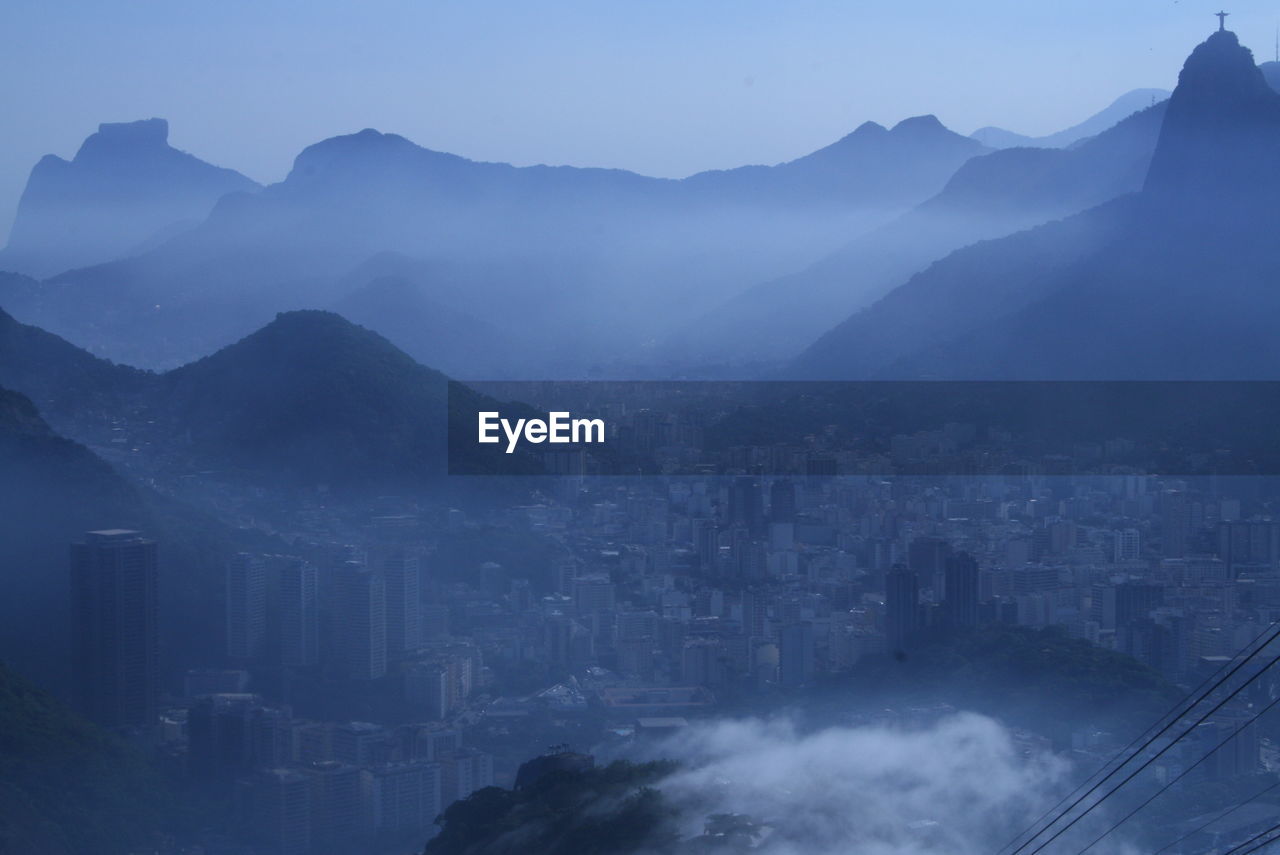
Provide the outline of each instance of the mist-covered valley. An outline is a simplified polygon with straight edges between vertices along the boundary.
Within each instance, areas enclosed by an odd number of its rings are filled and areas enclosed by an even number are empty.
[[[1025,135],[989,124],[965,136],[928,112],[882,124],[859,117],[827,145],[777,161],[656,178],[625,169],[503,164],[430,148],[388,126],[314,139],[277,181],[261,181],[171,144],[169,121],[112,106],[71,157],[47,154],[31,167],[0,262],[0,855],[399,855],[799,853],[1249,853],[1280,842],[1280,627],[1280,469],[1270,426],[1280,408],[1275,202],[1280,180],[1280,62],[1259,62],[1221,12],[1164,72],[1171,88],[1089,87],[1095,111]],[[600,423],[598,445],[548,437],[554,413]],[[523,443],[485,440],[485,414],[525,426]],[[929,93],[941,116],[967,102],[942,80]]]

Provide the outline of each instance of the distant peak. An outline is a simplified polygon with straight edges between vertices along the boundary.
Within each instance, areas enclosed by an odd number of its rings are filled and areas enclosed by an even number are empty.
[[[331,138],[330,141],[342,141],[360,145],[377,144],[400,144],[408,141],[404,137],[391,133],[385,133],[373,128],[364,128],[358,132],[348,135]]]
[[[1241,45],[1235,33],[1228,30],[1215,31],[1192,51],[1179,75],[1178,86],[1174,94],[1175,103],[1195,99],[1236,101],[1268,95],[1271,91],[1250,50]]]
[[[1202,200],[1266,187],[1279,166],[1276,143],[1280,138],[1280,97],[1267,83],[1250,50],[1240,44],[1236,34],[1226,29],[1215,32],[1191,51],[1179,75],[1177,88],[1171,96],[1146,182],[1147,191],[1177,191]]]
[[[167,142],[169,127],[167,120],[159,118],[148,119],[117,123],[101,123],[98,128],[98,134],[113,138]]]
[[[129,122],[100,124],[97,132],[86,138],[75,158],[92,157],[99,154],[111,155],[166,148],[169,128],[167,120],[159,118],[153,118]]]
[[[385,133],[373,128],[366,128],[356,132],[327,138],[310,146],[311,149],[324,148],[339,148],[352,150],[378,148],[393,146],[414,145],[403,137],[392,133]]]
[[[417,146],[402,136],[390,133],[383,133],[371,127],[357,132],[328,138],[307,147],[295,158],[294,173],[305,174],[320,168],[325,168],[336,162],[340,163],[350,158],[380,158],[390,153],[415,150]]]
[[[1237,36],[1233,31],[1227,30],[1219,30],[1211,34],[1199,47],[1225,50],[1238,49],[1242,47]]]
[[[263,329],[314,329],[348,327],[353,326],[349,321],[334,312],[323,310],[304,309],[277,313],[276,317]]]
[[[947,132],[945,127],[933,113],[904,119],[892,128],[892,133],[931,133],[940,131]]]
[[[863,135],[886,132],[887,128],[873,121],[865,121],[855,129],[852,133],[856,135]]]
[[[357,132],[327,138],[308,147],[314,149],[324,148],[347,151],[378,151],[401,148],[412,148],[417,147],[404,137],[393,133],[385,133],[373,128],[365,128]]]
[[[237,353],[253,353],[255,349],[267,347],[274,353],[294,353],[295,367],[305,367],[306,361],[296,362],[297,354],[322,354],[325,359],[336,358],[338,354],[356,349],[399,352],[379,334],[348,320],[335,312],[324,310],[294,310],[278,313],[272,321],[235,343],[192,365],[207,364],[211,362],[225,362]]]

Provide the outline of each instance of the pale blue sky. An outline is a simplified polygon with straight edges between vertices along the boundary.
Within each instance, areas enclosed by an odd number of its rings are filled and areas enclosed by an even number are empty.
[[[680,176],[702,169],[789,159],[825,145],[867,120],[887,123],[929,112],[962,134],[989,123],[1028,133],[1048,132],[1081,120],[1129,88],[1172,86],[1186,53],[1216,27],[1217,4],[1190,0],[989,0],[983,3],[839,0],[527,0],[371,0],[341,3],[324,0],[164,0],[6,0],[0,6],[0,93],[7,131],[0,135],[0,235],[4,235],[29,167],[45,152],[69,157],[99,122],[158,116],[170,119],[172,143],[214,163],[238,169],[262,182],[280,180],[301,147],[326,137],[367,127],[399,133],[425,146],[486,160],[621,167],[655,175]],[[1237,0],[1228,23],[1262,59],[1271,59],[1280,4]]]

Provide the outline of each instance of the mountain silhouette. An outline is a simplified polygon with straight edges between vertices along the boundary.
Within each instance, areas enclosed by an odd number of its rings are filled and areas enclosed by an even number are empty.
[[[0,384],[37,402],[59,432],[95,446],[106,445],[121,424],[132,441],[146,445],[151,460],[168,457],[189,468],[216,468],[256,484],[287,482],[352,487],[420,487],[446,473],[447,434],[474,437],[476,410],[525,409],[519,405],[503,405],[418,363],[382,337],[331,312],[306,310],[285,313],[244,339],[194,363],[160,374],[108,362],[38,327],[21,324],[0,310]],[[469,471],[488,471],[476,461],[464,461]],[[475,445],[457,445],[455,454],[469,455]],[[510,471],[522,471],[523,458]]]
[[[1163,102],[1135,113],[1107,130],[1068,149],[1020,148],[1004,150],[969,159],[938,195],[883,226],[857,238],[834,253],[802,271],[752,287],[692,323],[656,348],[656,355],[680,364],[763,365],[792,358],[826,330],[832,317],[844,317],[879,298],[937,260],[958,249],[980,241],[994,239],[1089,209],[1143,187],[1167,105]]]
[[[190,433],[192,452],[202,460],[253,469],[266,468],[324,482],[423,470],[441,463],[432,452],[444,442],[447,377],[418,365],[379,336],[327,312],[302,311],[282,314],[265,327],[217,353],[161,376],[163,394],[174,429]]]
[[[213,166],[168,145],[168,123],[161,118],[124,123],[105,123],[86,139],[70,162],[49,154],[34,166],[20,201],[7,246],[0,254],[0,268],[45,277],[70,269],[105,262],[139,251],[148,243],[165,234],[202,221],[218,199],[229,192],[258,190],[258,184],[232,170]]]
[[[1280,96],[1269,87],[1251,55],[1230,31],[1221,31],[1198,46],[1188,58],[1168,107],[1147,179],[1141,192],[1057,223],[956,252],[827,333],[796,361],[795,372],[805,377],[855,377],[1153,379],[1254,379],[1280,376],[1280,348],[1269,328],[1280,307],[1275,283],[1280,260],[1273,238],[1280,217],[1271,201],[1280,186]]]
[[[178,450],[199,463],[239,470],[258,483],[323,484],[355,488],[420,487],[446,473],[449,433],[474,438],[476,410],[502,408],[498,403],[418,363],[381,336],[328,311],[303,310],[280,314],[274,321],[244,339],[205,358],[159,376],[156,410],[164,426],[162,434],[187,438]],[[461,454],[474,450],[474,444],[461,444]]]
[[[719,202],[742,203],[767,199],[799,202],[824,195],[854,201],[875,199],[884,205],[909,205],[936,192],[960,164],[984,151],[984,145],[948,130],[934,115],[924,115],[905,119],[889,129],[874,122],[866,122],[840,140],[803,157],[772,167],[751,167],[699,173],[682,182]]]
[[[935,194],[959,165],[985,148],[944,128],[932,116],[904,121],[890,131],[869,124],[818,152],[774,167],[750,166],[667,181],[615,170],[480,163],[421,147],[399,136],[369,130],[316,143],[299,154],[287,179],[255,194],[227,194],[199,226],[176,235],[137,256],[62,274],[42,283],[35,298],[0,286],[0,304],[22,321],[36,324],[112,359],[153,369],[174,367],[239,339],[284,310],[335,307],[373,320],[384,294],[364,290],[375,277],[398,276],[421,290],[446,311],[476,318],[494,332],[483,342],[507,373],[578,372],[708,311],[750,281],[802,268],[848,239]],[[404,261],[362,281],[355,276],[370,260],[392,256]],[[530,352],[520,345],[534,335],[548,345],[547,353]],[[447,279],[421,279],[423,268],[449,270]]]
[[[1051,134],[1036,137],[1020,134],[997,127],[991,126],[981,128],[969,136],[990,148],[1001,149],[1020,147],[1065,148],[1098,134],[1130,116],[1167,99],[1170,95],[1169,90],[1150,88],[1132,90],[1120,96],[1107,107],[1080,123]]]
[[[1178,87],[1171,98],[1162,135],[1156,150],[1144,191],[1157,207],[1168,201],[1193,211],[1205,211],[1207,203],[1216,215],[1232,211],[1253,215],[1243,209],[1274,191],[1280,176],[1280,152],[1276,152],[1280,131],[1280,96],[1267,82],[1261,70],[1253,63],[1251,53],[1240,45],[1234,33],[1225,30],[1214,34],[1191,53],[1180,75]],[[1188,205],[1197,197],[1199,205]]]
[[[128,405],[127,401],[147,388],[152,378],[149,373],[97,358],[64,340],[37,327],[22,324],[0,309],[0,385],[29,396],[43,415],[65,430],[89,430],[101,427],[120,415]]]

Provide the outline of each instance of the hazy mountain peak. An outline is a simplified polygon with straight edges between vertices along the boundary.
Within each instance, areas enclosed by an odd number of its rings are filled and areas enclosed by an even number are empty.
[[[982,153],[984,149],[981,143],[947,129],[933,114],[905,118],[890,129],[873,121],[867,121],[838,141],[795,162],[801,162],[843,151],[870,149],[896,149],[904,143],[913,144],[912,151],[921,144],[928,148],[940,148],[963,152],[970,156]]]
[[[1270,192],[1280,175],[1280,96],[1268,85],[1251,52],[1240,44],[1234,32],[1223,30],[1212,35],[1193,50],[1185,63],[1170,102],[1145,188],[1150,193],[1196,194],[1194,210],[1214,209],[1216,200],[1235,206],[1240,200],[1224,197],[1224,193]]]
[[[374,128],[365,128],[357,132],[351,134],[334,137],[320,143],[321,146],[326,142],[333,142],[338,145],[354,149],[415,148],[420,148],[406,138],[397,134],[382,132]]]
[[[76,159],[101,153],[121,151],[128,154],[133,154],[140,150],[151,149],[161,149],[167,147],[169,128],[168,121],[159,117],[129,122],[99,124],[97,132],[86,139],[76,155]]]
[[[232,170],[216,167],[168,144],[168,122],[162,118],[152,118],[139,121],[103,124],[85,140],[72,161],[47,155],[33,168],[18,208],[8,245],[0,256],[0,267],[44,278],[74,268],[115,260],[138,252],[145,244],[202,220],[225,193],[258,189],[258,184]]]
[[[309,347],[323,348],[330,337],[356,331],[368,336],[370,340],[381,340],[381,337],[364,330],[336,313],[326,310],[304,309],[277,313],[273,320],[242,342],[246,342],[254,338],[261,339],[294,337],[302,344]]]
[[[1233,31],[1222,30],[1214,33],[1192,51],[1180,72],[1178,86],[1173,96],[1175,106],[1196,100],[1218,104],[1243,104],[1261,98],[1274,99],[1275,94],[1269,87],[1250,50],[1242,45]]]
[[[380,335],[353,323],[332,311],[307,309],[281,312],[269,323],[255,332],[209,356],[171,372],[171,378],[239,370],[267,372],[250,367],[270,363],[274,372],[305,371],[310,367],[339,365],[358,353],[360,360],[380,362],[384,370],[393,366],[398,370],[409,368],[435,374],[419,366]]]
[[[372,128],[365,128],[359,132],[331,137],[306,147],[299,154],[295,160],[294,169],[305,163],[315,160],[336,156],[373,155],[422,149],[406,138],[392,133],[384,133]]]
[[[464,417],[449,411],[447,377],[419,364],[381,336],[328,311],[304,310],[279,313],[267,326],[205,358],[162,375],[165,403],[179,430],[190,430],[197,455],[312,483],[366,482],[389,478],[408,481],[442,473],[448,420]]]
[[[902,120],[892,128],[891,133],[916,135],[931,134],[940,132],[947,133],[952,133],[932,113],[919,116],[911,117]]]
[[[869,135],[887,132],[887,128],[874,121],[865,121],[852,132],[852,135]]]
[[[331,137],[306,147],[296,157],[292,168],[284,183],[290,186],[303,182],[308,185],[333,181],[352,182],[369,189],[375,175],[389,177],[396,186],[405,180],[406,170],[415,171],[425,163],[435,163],[444,160],[464,162],[463,158],[439,153],[426,149],[399,135],[367,128],[355,133]]]

